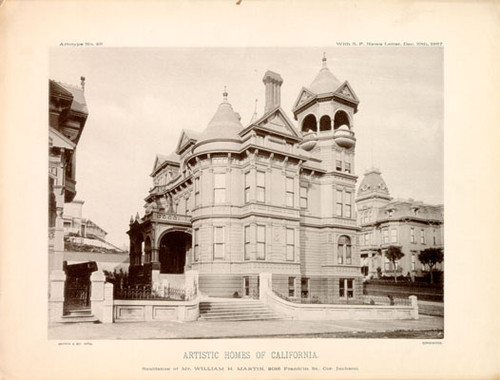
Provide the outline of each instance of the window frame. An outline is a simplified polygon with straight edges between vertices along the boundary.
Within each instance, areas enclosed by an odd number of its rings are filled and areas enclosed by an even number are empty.
[[[226,193],[226,173],[219,173],[217,172],[213,174],[213,203],[216,204],[222,204],[227,202]],[[222,179],[222,184],[217,182],[219,182],[221,182],[216,179]],[[221,198],[219,200],[217,194],[223,194],[218,196]]]
[[[285,203],[287,207],[294,207],[294,178],[289,176],[286,176],[285,185]],[[291,189],[289,189],[289,185],[291,182]]]
[[[256,242],[256,260],[266,260],[266,234],[267,230],[265,225],[261,225],[259,224],[257,225],[256,226],[256,234],[255,238]],[[259,247],[263,247],[263,256],[259,251]],[[262,232],[262,234],[259,233],[259,228]],[[258,236],[261,235],[263,236]],[[259,240],[262,239],[264,240]]]
[[[265,171],[257,170],[256,173],[256,201],[260,203],[265,203],[266,201],[266,188],[265,184],[266,180],[266,173]],[[262,178],[262,182],[261,184],[259,178]],[[259,176],[261,175],[262,177]]]
[[[286,258],[286,261],[290,262],[294,262],[295,260],[295,229],[293,228],[287,228],[285,229],[286,237],[285,235],[286,245],[286,250],[285,254]],[[291,248],[291,255],[289,255],[289,251]],[[289,236],[291,236],[291,239],[289,239]],[[291,235],[288,234],[290,233]]]
[[[223,260],[225,257],[225,227],[223,226],[214,226],[213,229],[213,259],[216,260]],[[218,230],[222,231],[222,235],[221,237],[222,241],[220,242],[217,241],[217,230]],[[217,247],[220,246],[221,248],[221,253],[219,257]]]

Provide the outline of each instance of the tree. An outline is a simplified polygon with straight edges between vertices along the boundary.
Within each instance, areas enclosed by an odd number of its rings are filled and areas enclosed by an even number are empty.
[[[404,254],[399,247],[393,246],[389,246],[386,252],[385,253],[386,258],[391,262],[393,263],[394,275],[395,282],[397,282],[397,278],[396,269],[397,261],[404,257]]]
[[[424,265],[428,265],[430,273],[430,280],[433,284],[433,270],[436,264],[443,262],[444,258],[444,254],[442,248],[428,248],[419,253],[418,260]]]

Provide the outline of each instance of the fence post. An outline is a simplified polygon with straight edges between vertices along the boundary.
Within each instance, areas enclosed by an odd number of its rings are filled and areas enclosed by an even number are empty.
[[[92,313],[99,321],[103,322],[104,293],[105,276],[102,271],[97,271],[92,273],[91,278],[91,309]]]
[[[50,275],[49,300],[49,321],[53,322],[58,320],[62,318],[63,314],[64,304],[64,291],[66,275],[63,270],[53,270]]]
[[[411,304],[412,309],[411,314],[412,318],[415,319],[419,319],[418,301],[417,296],[413,295],[409,296],[409,297]]]
[[[104,292],[103,313],[102,322],[105,323],[113,323],[114,304],[113,291],[114,286],[110,283],[105,283],[104,288]]]

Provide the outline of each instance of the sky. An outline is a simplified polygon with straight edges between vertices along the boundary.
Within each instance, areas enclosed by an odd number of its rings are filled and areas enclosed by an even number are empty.
[[[341,81],[348,80],[360,100],[353,126],[356,137],[355,173],[359,176],[358,185],[365,171],[373,166],[379,168],[392,196],[396,198],[411,198],[433,204],[443,204],[444,173],[443,140],[443,52],[441,48],[409,47],[233,48],[62,48],[51,49],[49,67],[50,79],[79,86],[81,76],[86,76],[85,93],[89,115],[77,149],[77,199],[84,201],[83,216],[92,220],[108,232],[107,240],[119,246],[128,245],[127,229],[131,215],[143,214],[144,199],[152,185],[151,173],[156,154],[169,154],[175,150],[183,128],[199,131],[204,130],[220,104],[225,85],[229,94],[228,100],[241,116],[243,126],[249,125],[257,100],[257,113],[261,117],[264,107],[264,85],[261,80],[268,69],[279,73],[284,81],[281,90],[281,107],[293,121],[292,107],[302,87],[308,87],[321,68],[321,60],[325,52],[330,71]]]

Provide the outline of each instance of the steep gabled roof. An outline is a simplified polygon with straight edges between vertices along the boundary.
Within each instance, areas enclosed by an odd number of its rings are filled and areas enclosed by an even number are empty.
[[[278,106],[266,113],[260,118],[251,124],[246,128],[240,132],[240,136],[244,136],[252,130],[257,129],[270,134],[275,134],[284,137],[290,138],[297,141],[301,141],[301,136],[292,123],[281,108]]]
[[[168,155],[163,155],[157,154],[155,160],[153,170],[151,174],[153,176],[159,170],[167,164],[170,164],[174,166],[180,166],[180,161],[178,155],[174,153],[172,153]]]
[[[188,146],[197,142],[200,134],[198,132],[187,129],[183,129],[177,145],[176,152],[178,155],[182,154],[182,153]]]

